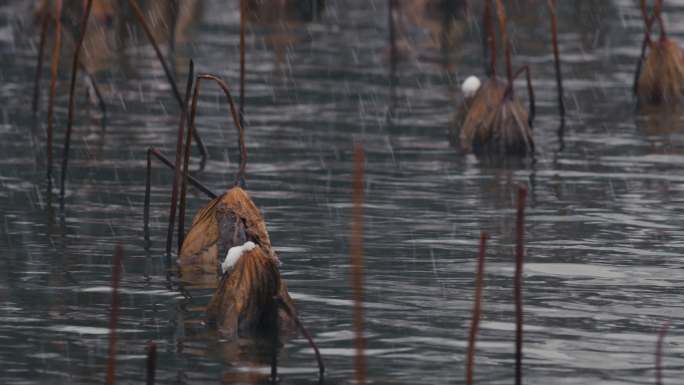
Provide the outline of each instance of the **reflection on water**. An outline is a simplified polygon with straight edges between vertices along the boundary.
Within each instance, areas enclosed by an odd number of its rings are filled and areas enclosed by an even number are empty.
[[[627,0],[559,2],[559,26],[568,112],[564,136],[559,139],[553,67],[544,2],[519,0],[509,2],[509,25],[516,52],[515,65],[530,63],[538,99],[538,115],[534,131],[538,155],[535,163],[513,167],[482,163],[451,148],[446,137],[463,78],[482,71],[478,3],[452,20],[460,26],[444,55],[440,18],[430,9],[406,11],[413,3],[400,1],[394,18],[397,41],[406,40],[412,56],[389,61],[390,35],[386,1],[330,0],[312,14],[292,18],[286,4],[250,21],[247,28],[247,101],[248,189],[266,218],[271,238],[283,263],[282,274],[304,320],[326,358],[327,383],[348,383],[353,371],[348,243],[351,213],[352,143],[363,142],[367,151],[365,213],[365,300],[369,378],[378,383],[461,383],[463,371],[478,234],[484,229],[492,235],[485,281],[483,320],[477,352],[476,380],[483,383],[510,383],[513,370],[512,256],[515,184],[530,186],[527,235],[525,373],[528,383],[652,383],[655,333],[666,318],[674,321],[665,345],[665,383],[675,383],[684,371],[682,283],[684,233],[680,224],[684,206],[683,139],[680,114],[636,112],[630,89],[642,34],[639,9]],[[0,383],[37,383],[89,384],[101,381],[106,363],[111,252],[118,241],[125,243],[117,374],[119,382],[143,382],[146,344],[150,339],[158,342],[158,383],[266,383],[270,374],[271,352],[257,341],[228,342],[205,327],[202,312],[212,294],[210,288],[187,291],[167,268],[164,245],[171,175],[160,167],[153,172],[152,248],[145,250],[142,227],[146,147],[155,146],[172,153],[178,108],[155,57],[138,29],[131,27],[122,49],[133,73],[121,72],[114,60],[95,40],[84,49],[103,88],[109,116],[107,130],[102,130],[80,84],[66,211],[50,210],[46,196],[43,112],[34,120],[29,109],[37,42],[31,4],[17,0],[0,4],[1,99],[0,132],[0,250]],[[238,85],[239,4],[208,0],[197,4],[195,23],[179,30],[183,11],[178,11],[174,55],[179,75],[191,56],[201,72],[212,71]],[[218,192],[229,188],[237,163],[237,146],[221,94],[208,88],[200,107],[198,124],[211,154],[205,170],[196,176]],[[294,335],[280,347],[278,374],[282,384],[317,383],[317,367],[306,340]],[[66,119],[68,65],[62,65],[56,112],[57,143],[61,143]],[[669,1],[666,11],[672,37],[681,41],[684,2]],[[105,39],[107,17],[94,19],[93,39]],[[192,212],[207,202],[201,194],[189,197]]]

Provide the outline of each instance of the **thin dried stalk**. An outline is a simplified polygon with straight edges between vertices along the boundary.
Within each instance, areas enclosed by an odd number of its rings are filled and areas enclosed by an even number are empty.
[[[504,99],[507,98],[511,99],[513,96],[514,85],[514,81],[523,73],[525,73],[526,83],[528,95],[529,103],[529,107],[528,124],[531,128],[535,117],[536,111],[536,106],[534,90],[532,86],[531,77],[529,66],[525,65],[518,69],[514,75],[513,74],[512,80],[507,87],[506,92],[504,95]]]
[[[484,46],[485,50],[489,47],[489,68],[488,75],[493,78],[497,77],[496,76],[497,54],[496,40],[496,36],[494,27],[494,23],[492,21],[492,15],[491,4],[490,0],[485,0],[485,6],[483,18],[483,28],[485,32],[485,42]]]
[[[552,42],[555,65],[557,88],[558,95],[559,113],[562,119],[565,117],[565,113],[564,94],[561,67],[560,56],[558,44],[557,18],[556,7],[556,0],[547,0],[551,18],[551,24]]]
[[[203,79],[212,80],[220,87],[227,99],[234,124],[237,130],[238,138],[238,145],[240,160],[238,171],[237,171],[234,184],[242,186],[244,185],[245,174],[247,161],[247,153],[244,136],[244,127],[240,121],[238,111],[235,107],[234,101],[230,92],[228,85],[220,76],[212,74],[199,74],[197,82]],[[195,130],[194,120],[191,123]]]
[[[155,341],[150,341],[147,347],[146,364],[146,385],[153,385],[155,381],[156,372],[157,350]]]
[[[502,44],[504,45],[505,55],[505,59],[507,78],[509,85],[512,81],[513,73],[512,67],[511,56],[511,46],[510,42],[508,38],[506,26],[506,17],[505,10],[503,4],[501,0],[496,0],[496,5]]]
[[[165,165],[173,171],[175,171],[175,166],[170,160],[157,149],[150,146],[147,151],[146,183],[145,187],[144,210],[143,218],[144,224],[144,238],[146,242],[149,242],[149,224],[150,210],[151,188],[151,161],[153,156],[159,160]],[[195,178],[189,175],[188,174],[187,181],[210,198],[215,199],[217,195]]]
[[[187,107],[191,92],[194,74],[194,66],[191,59],[190,63],[186,87],[186,91],[184,101],[182,105],[181,114],[177,136],[174,174],[170,206],[169,222],[167,231],[166,254],[170,255],[172,241],[175,222],[179,185],[181,181],[181,166],[185,125],[187,121]]]
[[[240,0],[240,70],[240,79],[239,102],[239,109],[240,125],[244,127],[244,114],[245,82],[245,24],[246,0]]]
[[[200,90],[200,84],[203,79],[215,81],[223,91],[228,101],[233,121],[238,133],[238,144],[240,159],[240,163],[235,180],[235,185],[244,186],[247,157],[247,153],[244,140],[244,130],[237,111],[236,111],[233,99],[227,84],[223,79],[216,75],[210,74],[202,74],[197,76],[193,93],[191,105],[188,131],[186,139],[183,167],[183,175],[181,188],[179,214],[178,235],[178,240],[179,250],[181,249],[184,239],[185,210],[186,202],[187,180],[189,173],[189,151],[191,143],[192,134],[196,129],[195,120]]]

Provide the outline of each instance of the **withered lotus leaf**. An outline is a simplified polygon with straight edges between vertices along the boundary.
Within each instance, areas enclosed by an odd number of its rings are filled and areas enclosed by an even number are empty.
[[[267,255],[276,260],[278,259],[272,249],[271,243],[262,214],[245,190],[239,187],[233,187],[224,194],[211,201],[195,215],[191,228],[185,238],[179,256],[178,261],[183,279],[202,274],[216,275],[220,260],[232,246],[240,245],[249,240],[257,244]]]
[[[477,154],[492,154],[525,155],[533,152],[533,134],[528,122],[529,114],[523,103],[516,97],[511,95],[506,95],[507,84],[493,77],[487,80],[478,91],[471,101],[465,104],[465,116],[460,134],[460,142],[463,150]]]
[[[280,310],[278,301],[273,300],[278,295],[293,312],[294,306],[284,282],[280,277],[277,260],[273,258],[261,247],[257,247],[243,254],[232,270],[222,275],[218,287],[209,303],[207,310],[208,321],[219,328],[223,334],[234,335],[245,332],[258,332],[277,330],[295,330],[294,322],[286,312]]]

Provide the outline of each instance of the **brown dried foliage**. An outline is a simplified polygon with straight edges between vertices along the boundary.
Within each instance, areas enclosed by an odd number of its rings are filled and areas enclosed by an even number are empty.
[[[215,280],[215,276],[220,257],[226,253],[231,247],[243,244],[245,240],[250,240],[259,245],[266,254],[275,260],[276,256],[272,249],[270,240],[262,214],[251,199],[246,191],[239,187],[233,187],[223,195],[213,200],[198,212],[193,220],[192,226],[185,238],[180,252],[178,262],[184,279],[195,278],[206,281],[207,276],[202,279],[202,275],[209,275],[210,282]],[[220,224],[226,222],[238,224],[235,230],[244,232],[246,239],[223,239]]]
[[[533,150],[532,131],[528,123],[529,113],[521,100],[511,95],[506,95],[507,84],[495,78],[485,81],[472,100],[467,103],[465,118],[460,133],[461,148],[466,151],[473,152],[478,155],[487,154],[525,155]]]
[[[218,287],[207,308],[207,315],[210,323],[217,326],[223,333],[229,336],[236,336],[242,333],[254,333],[271,332],[279,328],[288,331],[295,330],[294,322],[287,312],[279,310],[279,304],[274,298],[278,295],[290,310],[294,310],[294,306],[284,283],[280,278],[277,260],[269,255],[268,251],[259,246],[254,249],[243,254],[230,273],[223,274]]]
[[[666,38],[661,38],[656,42],[652,42],[647,53],[638,79],[637,94],[640,102],[648,104],[662,104],[679,101],[684,95],[684,51],[677,43]]]

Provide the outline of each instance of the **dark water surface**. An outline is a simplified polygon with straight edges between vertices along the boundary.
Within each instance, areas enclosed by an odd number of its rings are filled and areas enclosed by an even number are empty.
[[[539,103],[535,132],[538,154],[536,164],[510,168],[484,164],[451,148],[446,135],[459,95],[460,82],[468,75],[482,73],[477,23],[462,25],[464,33],[445,54],[429,33],[440,20],[404,15],[399,34],[402,57],[391,83],[386,1],[329,0],[319,22],[291,25],[281,23],[252,25],[248,29],[247,105],[248,190],[265,215],[273,244],[283,260],[282,271],[303,318],[322,350],[328,367],[327,384],[349,383],[353,375],[352,310],[348,247],[350,230],[352,153],[354,143],[363,143],[367,152],[365,208],[365,300],[369,377],[374,383],[425,384],[462,383],[479,232],[486,229],[492,236],[488,255],[483,321],[478,345],[476,379],[480,384],[512,383],[514,324],[512,289],[515,184],[530,187],[525,275],[525,383],[548,384],[644,384],[653,382],[656,333],[665,320],[673,321],[665,346],[665,383],[676,383],[684,374],[683,300],[684,127],[678,114],[660,120],[637,118],[630,89],[643,29],[636,1],[562,0],[559,13],[568,107],[565,135],[559,137],[545,1],[510,1],[510,28],[518,64],[530,63]],[[171,174],[160,167],[154,169],[152,248],[145,250],[142,227],[146,147],[153,145],[172,153],[179,111],[152,51],[142,45],[143,36],[136,30],[127,48],[127,64],[121,65],[92,45],[86,48],[95,65],[109,110],[106,132],[98,126],[99,112],[86,98],[81,81],[65,211],[60,213],[56,198],[49,209],[45,178],[45,106],[35,122],[29,109],[38,38],[26,1],[3,1],[0,5],[0,213],[0,384],[90,384],[103,382],[107,355],[112,251],[119,241],[125,246],[117,367],[119,384],[143,383],[146,342],[156,340],[159,350],[158,383],[266,383],[269,357],[247,341],[226,342],[202,325],[202,312],[211,292],[181,293],[178,279],[168,273],[164,251]],[[207,1],[192,34],[180,37],[174,62],[181,78],[192,55],[199,70],[223,75],[238,92],[238,2]],[[207,84],[197,122],[211,154],[206,169],[196,175],[219,193],[230,186],[237,164],[234,130],[221,95]],[[279,373],[282,384],[316,383],[317,376],[314,358],[304,339],[291,337],[281,351]],[[68,74],[63,65],[56,115],[55,159],[60,160],[66,117]],[[684,1],[665,1],[670,33],[678,40],[684,38]],[[190,209],[196,212],[208,199],[192,191]]]

